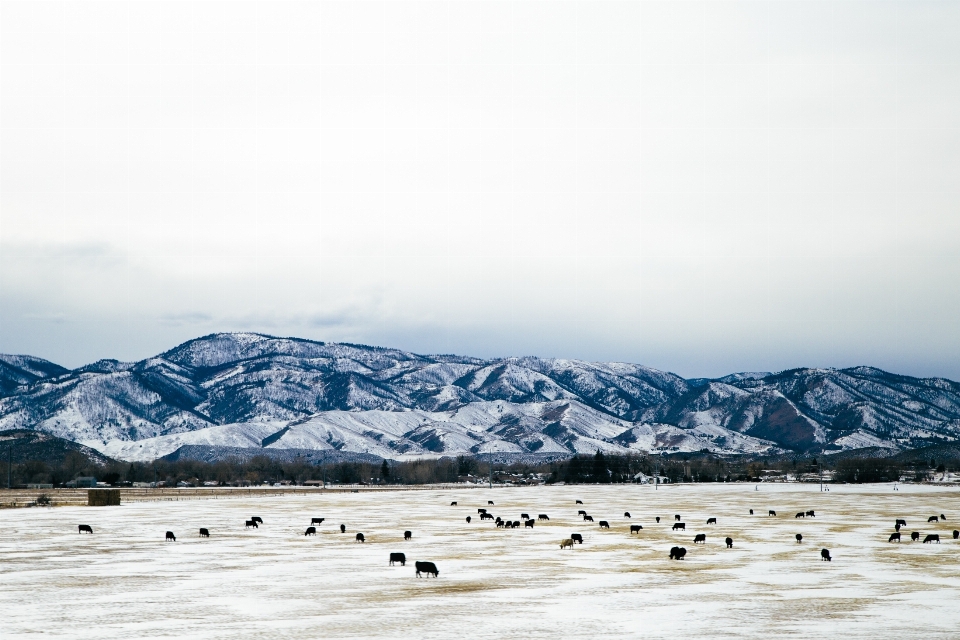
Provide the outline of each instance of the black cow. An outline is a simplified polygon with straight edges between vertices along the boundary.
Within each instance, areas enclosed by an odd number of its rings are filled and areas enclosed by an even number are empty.
[[[594,520],[594,518],[593,517],[588,515],[584,515],[583,518],[584,521],[588,521],[593,522]]]
[[[86,532],[92,534],[93,534],[93,530],[91,526],[90,525],[80,524],[82,525],[78,525],[78,533],[83,534],[81,533]]]
[[[344,534],[346,529],[345,524],[341,524],[340,527],[340,532]]]
[[[258,528],[258,524],[253,520],[249,520],[245,521],[245,528],[253,527],[254,528]]]
[[[805,514],[804,512],[800,512],[795,515],[795,518],[805,518]]]
[[[928,522],[936,522],[939,520],[938,517],[939,516],[931,516],[928,518]]]
[[[479,513],[477,514],[483,514],[487,512],[488,511],[484,508],[478,508],[477,512]]]
[[[704,534],[696,534],[694,540],[694,544],[699,543],[703,543],[705,544],[706,539],[706,535]]]
[[[521,522],[519,521],[513,521],[511,527],[514,528],[518,528],[521,526]]]
[[[900,531],[901,525],[899,523],[895,525],[895,529],[898,533]]]
[[[911,541],[915,541],[919,540],[920,535],[919,532],[915,531],[911,533]]]
[[[686,549],[682,547],[675,547],[677,546],[671,548],[670,553],[670,559],[678,560],[682,560],[686,553]]]
[[[583,504],[582,500],[576,500],[575,503],[578,504]]]
[[[527,519],[524,523],[524,527],[527,528],[534,528],[535,520],[531,519]]]
[[[752,509],[750,509],[749,512],[750,515],[754,515],[754,510]]]
[[[318,518],[314,517],[316,518],[312,518],[310,524],[313,525],[321,525],[324,520],[324,518]]]
[[[825,548],[821,550],[821,557],[822,561],[832,561],[832,559],[829,550]]]
[[[487,519],[494,520],[494,516],[485,512],[484,512],[480,514],[480,517],[481,521]]]
[[[675,521],[680,521],[681,519],[681,518],[680,514],[676,514],[675,517]]]
[[[640,525],[631,525],[630,528],[630,534],[637,533],[641,530],[642,530],[642,526]]]
[[[587,515],[587,512],[584,510],[579,510],[578,513],[578,515],[583,516]]]
[[[309,526],[306,530],[304,535],[306,536],[311,535],[316,535],[316,527],[312,526]]]
[[[681,530],[685,530],[685,523],[679,522],[677,522],[673,524],[672,530],[676,530],[680,529]]]
[[[960,531],[956,530],[954,530],[953,533],[953,539],[957,539],[960,538]]]
[[[543,520],[548,521],[550,520],[547,514],[538,514],[537,520]]]
[[[603,520],[599,521],[599,528],[604,528],[609,529],[610,527],[608,522]]]
[[[496,522],[496,523],[497,528],[502,528],[505,526],[505,522],[503,520],[499,519]]]
[[[806,516],[811,517],[815,517],[815,513],[814,510],[809,510],[807,511],[806,512]]]
[[[468,524],[471,522],[471,516],[466,516],[466,518],[465,519]]]
[[[726,546],[728,549],[733,547],[733,540],[730,536],[725,539]]]
[[[570,537],[574,542],[579,544],[583,544],[583,539],[581,534],[573,533]]]
[[[356,542],[361,543],[365,542],[365,539],[364,534],[358,532],[355,538]]]
[[[199,531],[199,537],[210,537],[210,534],[208,529],[204,528],[200,528]]]
[[[400,562],[401,566],[405,566],[405,554],[401,553],[391,552],[389,558],[389,566],[393,566],[395,562]]]
[[[777,515],[775,510],[769,510],[768,512],[768,516],[775,516]]]
[[[707,519],[706,524],[717,524],[717,521],[715,517],[712,517]]]
[[[257,516],[255,516],[251,518],[251,519],[259,524],[263,524],[263,519]]]
[[[433,562],[426,562],[416,561],[415,564],[416,571],[416,575],[419,579],[421,572],[428,574],[432,574],[437,579],[439,572],[436,566]]]
[[[408,530],[406,531],[404,531],[404,540],[410,540],[412,537],[412,532]]]
[[[798,544],[801,543],[803,538],[802,534],[797,533],[795,537]]]
[[[901,536],[899,532],[899,531],[896,532],[891,534],[887,542],[891,542],[896,541],[899,543],[901,540]]]
[[[907,526],[906,521],[902,519],[897,519],[896,521],[896,525],[905,526],[903,527]]]
[[[630,512],[625,512],[624,515],[625,518],[632,518]]]
[[[924,538],[923,543],[934,542],[940,543],[939,535],[937,534],[929,534]]]
[[[176,538],[173,532],[169,531],[167,531],[165,535],[165,541],[176,541]]]
[[[494,501],[490,500],[488,500],[488,505],[494,505]]]
[[[656,517],[655,519],[656,523],[659,523],[661,518],[660,517]]]
[[[946,518],[944,514],[940,514],[940,519],[945,522]]]
[[[456,506],[458,505],[457,501],[452,501],[454,502],[451,502],[450,506]]]
[[[529,514],[525,513],[521,513],[520,515],[521,519],[526,520],[530,518]]]

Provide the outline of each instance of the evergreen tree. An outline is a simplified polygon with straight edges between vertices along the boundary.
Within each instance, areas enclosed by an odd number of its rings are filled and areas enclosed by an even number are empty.
[[[609,483],[610,479],[606,462],[601,451],[598,449],[593,461],[592,478],[594,482],[601,483]]]
[[[381,467],[381,476],[384,482],[385,481],[389,480],[390,474],[390,470],[386,459],[383,459]]]

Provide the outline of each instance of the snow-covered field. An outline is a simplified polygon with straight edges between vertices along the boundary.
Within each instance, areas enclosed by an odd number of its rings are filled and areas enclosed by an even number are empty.
[[[79,638],[309,638],[342,637],[439,638],[468,637],[767,638],[778,634],[808,638],[956,638],[960,629],[960,543],[950,535],[960,524],[960,491],[932,487],[838,486],[823,494],[817,485],[690,485],[682,486],[550,487],[361,493],[141,503],[102,508],[19,509],[0,512],[0,638],[39,636]],[[533,529],[502,530],[477,518],[477,507],[516,521],[522,512],[550,515]],[[440,578],[415,578],[413,560],[435,561]],[[887,543],[896,517],[908,520],[903,543]],[[943,544],[910,543],[909,532],[939,533]],[[583,533],[584,545],[560,551],[559,542],[574,532]],[[579,519],[578,508],[610,523],[610,531]],[[313,516],[326,518],[315,538],[302,535]],[[689,550],[685,561],[668,561],[668,549],[677,544]],[[406,552],[407,566],[388,566],[389,552]],[[262,528],[245,530],[243,521],[256,514],[264,519]],[[682,514],[687,532],[671,532],[674,514]],[[816,509],[817,518],[794,519],[795,512]],[[92,525],[95,535],[77,534],[80,523]],[[820,561],[822,547],[831,549],[833,562]],[[927,523],[928,516],[943,513],[947,522]],[[691,543],[696,533],[706,533],[706,545]],[[199,526],[211,529],[209,540],[197,537]],[[163,542],[167,529],[176,532],[177,542]],[[644,526],[639,535],[629,534],[630,523]],[[734,549],[725,549],[724,536],[734,537]],[[354,542],[358,530],[367,536],[364,545]],[[405,528],[414,532],[411,542],[401,538]],[[707,517],[717,517],[718,525],[704,525]]]

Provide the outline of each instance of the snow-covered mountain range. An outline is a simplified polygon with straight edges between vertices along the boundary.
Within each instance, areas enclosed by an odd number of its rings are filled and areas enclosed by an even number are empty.
[[[489,360],[451,355],[424,356],[393,349],[234,332],[200,337],[150,359],[132,363],[104,360],[73,370],[30,356],[0,356],[0,429],[36,429],[78,442],[121,460],[151,460],[187,446],[333,451],[368,454],[390,459],[446,455],[496,453],[571,455],[575,452],[686,451],[708,450],[723,453],[829,452],[874,446],[894,452],[960,437],[960,384],[949,380],[909,378],[866,367],[847,369],[798,369],[776,373],[740,373],[713,380],[690,380],[639,365],[528,357]]]

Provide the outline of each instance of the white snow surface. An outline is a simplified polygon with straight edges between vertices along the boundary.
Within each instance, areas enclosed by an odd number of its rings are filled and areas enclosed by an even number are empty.
[[[93,440],[82,443],[115,459],[133,462],[148,462],[172,453],[184,445],[206,445],[247,448],[260,448],[262,439],[283,428],[283,422],[256,422],[219,425],[194,431],[171,434],[136,441],[120,440],[113,440],[105,444]]]
[[[727,639],[738,638],[952,639],[960,626],[960,576],[956,570],[959,543],[950,534],[960,511],[960,491],[927,486],[839,485],[822,494],[816,485],[764,484],[755,485],[589,486],[322,493],[258,497],[258,491],[238,490],[233,498],[131,503],[116,507],[71,507],[6,510],[0,534],[0,634],[3,638],[46,637],[99,640],[138,638],[428,638],[507,636],[538,639],[577,638]],[[523,512],[550,515],[531,529],[504,530],[476,518],[479,505],[509,519]],[[887,543],[895,518],[905,518],[909,529],[940,534],[941,544]],[[440,577],[416,578],[414,561],[434,561]],[[581,520],[576,512],[581,508],[612,525],[608,531]],[[561,550],[558,543],[575,531],[583,534],[584,544]],[[311,517],[325,517],[316,536],[303,536]],[[688,549],[683,562],[667,559],[672,545]],[[390,552],[404,552],[407,566],[388,566]],[[259,529],[245,529],[243,522],[256,514],[265,522]],[[687,531],[672,531],[674,513],[682,514]],[[944,512],[949,521],[926,524],[927,515]],[[794,519],[794,512],[815,509],[816,518]],[[79,523],[92,525],[94,535],[76,533]],[[832,562],[819,559],[822,547],[831,550]],[[696,533],[707,534],[706,544],[691,543]],[[200,526],[210,529],[209,539],[196,536]],[[167,530],[176,533],[176,542],[163,541]],[[630,524],[643,525],[639,534],[628,533]],[[355,543],[355,533],[364,532],[366,543]],[[735,540],[731,550],[722,541],[727,535]]]

